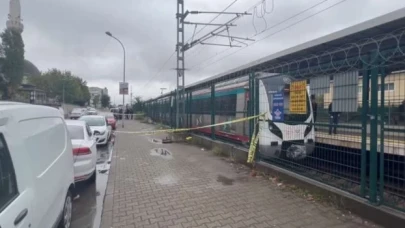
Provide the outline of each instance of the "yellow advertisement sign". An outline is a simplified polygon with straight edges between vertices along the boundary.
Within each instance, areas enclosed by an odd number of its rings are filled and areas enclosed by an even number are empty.
[[[307,112],[307,91],[306,89],[307,85],[306,80],[302,80],[304,81],[299,81],[291,82],[290,87],[290,113],[293,114],[306,114]]]

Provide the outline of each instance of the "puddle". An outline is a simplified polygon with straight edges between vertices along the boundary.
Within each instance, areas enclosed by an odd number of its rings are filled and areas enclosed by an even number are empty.
[[[171,151],[168,150],[164,148],[154,148],[153,150],[152,148],[150,155],[153,156],[158,156],[164,159],[172,159],[173,157]]]
[[[154,179],[155,181],[155,183],[163,185],[170,185],[177,184],[178,180],[178,178],[170,174],[166,175],[164,175]]]
[[[217,180],[217,181],[222,183],[224,185],[233,185],[234,181],[234,180],[221,175],[218,175]]]

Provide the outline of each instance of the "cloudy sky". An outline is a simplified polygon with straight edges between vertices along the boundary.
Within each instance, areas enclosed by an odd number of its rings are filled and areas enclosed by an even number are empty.
[[[127,66],[126,75],[134,96],[141,96],[146,99],[160,94],[160,88],[174,89],[176,84],[175,55],[164,65],[175,50],[176,34],[176,0],[21,0],[24,29],[23,36],[26,47],[26,58],[33,62],[42,72],[52,67],[70,71],[86,80],[90,86],[107,87],[113,102],[121,102],[122,98],[118,94],[118,82],[122,80],[122,49],[116,41],[105,35],[105,31],[110,31],[124,43],[127,51]],[[185,9],[204,11],[221,11],[230,5],[228,12],[243,12],[249,10],[252,14],[257,4],[255,16],[245,16],[239,19],[230,30],[232,36],[252,37],[256,40],[268,37],[243,49],[213,46],[196,46],[188,51],[186,55],[186,84],[209,77],[273,53],[390,12],[405,7],[405,0],[274,0],[274,8],[271,0],[185,0]],[[8,0],[0,0],[0,28],[5,27],[8,11]],[[209,22],[215,15],[190,15],[186,20],[196,22]],[[186,28],[186,40],[190,39],[195,27],[189,24]],[[214,22],[219,23],[229,20],[232,16],[224,15],[217,18]],[[215,38],[209,42],[228,44],[229,40],[222,38]],[[197,38],[209,32],[213,27],[209,26],[194,36]],[[302,11],[306,12],[285,22],[279,23]],[[261,2],[266,2],[266,11],[264,6]],[[204,27],[200,26],[197,31]]]

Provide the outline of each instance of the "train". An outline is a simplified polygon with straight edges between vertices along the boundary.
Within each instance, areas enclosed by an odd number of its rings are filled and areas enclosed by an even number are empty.
[[[259,85],[259,112],[264,113],[264,117],[259,118],[257,125],[260,131],[259,138],[259,153],[262,158],[287,158],[297,160],[303,159],[312,153],[315,147],[315,133],[313,125],[313,114],[312,105],[310,101],[310,90],[309,85],[306,86],[303,100],[306,106],[305,112],[298,114],[291,114],[289,110],[290,102],[290,83],[296,80],[290,76],[276,74],[262,73],[258,73],[257,78]],[[249,76],[244,76],[236,79],[216,84],[215,87],[215,99],[214,103],[215,117],[215,123],[220,123],[248,117],[248,107],[250,106],[249,91]],[[197,90],[192,92],[192,100],[190,109],[191,115],[191,127],[197,127],[206,126],[211,124],[211,88]],[[232,123],[219,126],[215,126],[215,135],[219,138],[226,139],[244,144],[248,144],[250,140],[249,135],[249,121]],[[174,98],[170,96],[160,98],[157,102],[163,104],[159,113],[159,118],[164,122],[169,123],[172,115],[170,115],[170,108],[173,108],[173,102]],[[211,135],[211,127],[196,130],[202,133]]]

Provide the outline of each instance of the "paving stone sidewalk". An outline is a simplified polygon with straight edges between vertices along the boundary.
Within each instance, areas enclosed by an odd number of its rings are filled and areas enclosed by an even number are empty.
[[[308,200],[293,193],[262,177],[251,177],[247,170],[218,157],[211,152],[192,146],[176,144],[160,144],[154,143],[151,136],[142,136],[131,134],[116,133],[116,142],[109,177],[102,218],[101,228],[167,227],[179,228],[196,227],[206,228],[219,227],[225,227],[229,228],[248,227],[262,228],[273,227],[357,227],[377,227],[360,218],[323,204]],[[126,121],[125,129],[116,130],[135,131],[149,128],[153,126],[133,121]]]

